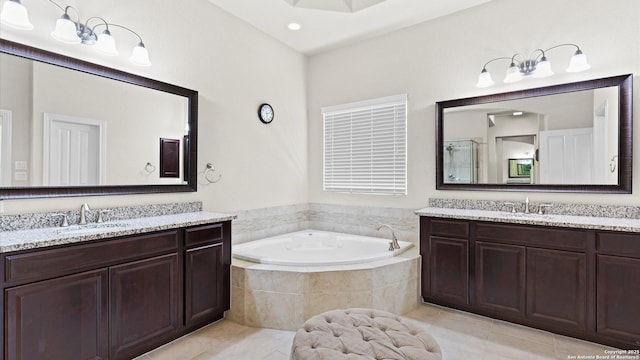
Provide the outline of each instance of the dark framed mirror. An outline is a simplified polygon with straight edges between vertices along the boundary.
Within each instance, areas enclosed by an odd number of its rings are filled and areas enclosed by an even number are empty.
[[[497,94],[436,102],[436,190],[526,191],[547,192],[632,193],[632,74]]]
[[[147,78],[2,39],[0,40],[0,150],[0,199],[9,199],[181,192],[193,192],[197,190],[198,91]],[[184,143],[175,147],[180,153],[175,169],[180,172],[170,178],[162,178],[159,173],[161,159],[158,138],[181,139]]]

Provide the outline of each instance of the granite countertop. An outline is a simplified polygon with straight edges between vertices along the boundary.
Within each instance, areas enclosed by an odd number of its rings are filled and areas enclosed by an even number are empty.
[[[423,216],[472,220],[535,225],[552,226],[572,228],[603,230],[635,232],[640,232],[640,219],[622,218],[612,218],[589,216],[579,216],[567,215],[545,214],[541,215],[533,213],[529,214],[487,210],[463,209],[459,209],[432,207],[426,208],[414,211],[418,215]]]
[[[90,223],[86,225],[72,225],[68,227],[56,227],[25,230],[7,231],[0,232],[0,253],[44,247],[48,246],[68,244],[128,235],[145,233],[183,227],[207,224],[235,219],[234,215],[207,212],[200,211],[176,214],[111,221],[100,223]]]

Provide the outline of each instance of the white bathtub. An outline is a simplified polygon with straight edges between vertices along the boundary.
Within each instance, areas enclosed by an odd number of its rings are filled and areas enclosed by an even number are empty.
[[[392,257],[402,253],[414,245],[409,242],[399,241],[400,249],[389,251],[389,245],[390,239],[369,237],[314,230],[305,230],[235,245],[231,246],[233,257],[257,263],[294,266],[314,266],[337,265],[361,263]]]

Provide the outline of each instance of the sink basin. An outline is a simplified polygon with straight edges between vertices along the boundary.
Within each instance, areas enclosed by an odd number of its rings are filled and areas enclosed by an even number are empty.
[[[128,224],[104,223],[99,224],[74,225],[64,228],[58,230],[57,232],[60,234],[81,235],[98,233],[109,232],[114,232],[124,230],[130,227]]]

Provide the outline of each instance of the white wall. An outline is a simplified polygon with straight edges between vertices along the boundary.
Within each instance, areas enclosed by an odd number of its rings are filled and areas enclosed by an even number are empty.
[[[199,183],[197,193],[162,194],[2,201],[6,213],[76,209],[85,201],[95,208],[110,206],[202,200],[206,211],[228,211],[307,202],[307,134],[305,91],[306,58],[204,0],[177,1],[159,0],[76,0],[63,3],[76,5],[84,18],[96,15],[132,28],[142,36],[153,63],[152,68],[141,68],[129,64],[127,59],[137,40],[130,34],[118,29],[110,29],[117,40],[120,56],[115,58],[98,56],[87,46],[69,46],[54,41],[49,35],[60,12],[47,1],[25,1],[36,29],[30,33],[1,27],[0,37],[101,64],[199,91],[199,155],[198,159]],[[262,101],[274,105],[276,117],[272,124],[264,125],[257,119],[257,107]],[[210,161],[223,176],[219,183],[210,185],[205,182],[201,173]]]
[[[85,46],[72,47],[54,42],[49,35],[59,12],[47,2],[25,1],[37,30],[27,33],[0,28],[0,37],[76,57],[199,91],[199,173],[209,161],[223,174],[222,182],[212,185],[204,183],[201,175],[198,193],[159,194],[3,201],[6,213],[74,209],[87,200],[93,207],[202,200],[206,211],[230,211],[308,202],[414,208],[426,206],[428,197],[446,197],[480,199],[521,200],[528,195],[535,201],[557,201],[626,204],[636,204],[636,195],[581,195],[563,194],[435,191],[434,105],[436,101],[473,96],[640,71],[640,3],[636,0],[538,0],[534,6],[523,0],[495,0],[487,4],[340,49],[306,58],[203,0],[178,1],[160,0],[78,0],[68,2],[78,6],[84,17],[97,15],[133,28],[142,35],[155,65],[150,68],[138,68],[125,61],[135,40],[128,34],[113,28],[112,34],[118,38],[121,57],[111,58],[98,56]],[[376,196],[323,193],[322,188],[322,121],[319,107],[396,94],[409,93],[409,170],[408,196]],[[566,42],[578,43],[588,56],[593,69],[585,73],[567,74],[560,72],[571,54],[569,47],[549,54],[557,74],[548,79],[532,79],[509,85],[500,84],[488,89],[476,89],[474,85],[483,63],[492,58],[554,45]],[[271,125],[260,124],[255,111],[262,101],[274,104],[276,117]],[[489,66],[498,80],[504,68],[498,63]],[[635,147],[634,168],[640,170],[640,147]],[[634,189],[640,192],[640,175],[635,171]],[[639,107],[635,106],[634,117],[639,120]],[[634,141],[640,141],[640,132],[635,131]]]
[[[581,203],[638,204],[637,195],[640,191],[640,173],[634,174],[635,195],[601,195],[459,191],[435,191],[435,102],[439,101],[630,73],[638,73],[640,69],[640,3],[636,0],[615,0],[608,2],[597,0],[539,0],[533,5],[525,0],[496,0],[489,3],[354,45],[312,57],[309,62],[308,91],[310,179],[310,202],[416,208],[425,207],[429,197],[439,197],[521,201],[527,196],[536,201],[561,201]],[[407,92],[409,96],[408,129],[408,196],[375,196],[326,193],[322,191],[322,122],[320,107]],[[516,52],[528,54],[533,50],[567,42],[579,44],[588,57],[592,68],[586,72],[571,75],[563,72],[573,51],[569,48],[556,50],[547,54],[557,75],[543,79],[528,79],[512,84],[497,82],[496,86],[486,89],[475,89],[477,76],[485,62],[498,56],[510,56]],[[495,63],[488,66],[496,81],[503,75],[508,63]],[[640,169],[640,150],[635,146],[634,169]],[[634,119],[640,119],[637,105],[634,110]],[[640,132],[635,130],[634,141],[640,140]]]

